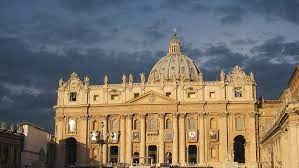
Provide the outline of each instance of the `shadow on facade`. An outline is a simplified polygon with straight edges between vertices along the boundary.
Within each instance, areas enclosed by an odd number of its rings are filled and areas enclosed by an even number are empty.
[[[88,168],[95,167],[100,167],[100,163],[97,159],[97,157],[93,158],[89,157],[92,156],[90,152],[91,152],[89,148],[86,144],[78,142],[76,138],[72,137],[68,137],[70,138],[60,140],[58,144],[56,146],[56,152],[57,150],[56,157],[57,155],[56,163],[56,167],[59,168],[84,168],[84,167]]]

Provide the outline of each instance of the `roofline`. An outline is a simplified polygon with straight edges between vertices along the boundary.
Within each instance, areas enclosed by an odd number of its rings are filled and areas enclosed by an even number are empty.
[[[37,125],[27,121],[25,121],[18,124],[22,126],[24,125],[28,125],[40,130],[48,133],[48,134],[50,133],[43,128]]]
[[[299,73],[299,65],[297,65],[294,70],[289,80],[288,84],[289,86],[297,70]]]

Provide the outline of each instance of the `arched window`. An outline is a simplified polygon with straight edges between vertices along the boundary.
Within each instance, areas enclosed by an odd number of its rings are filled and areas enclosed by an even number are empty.
[[[172,121],[170,119],[166,119],[165,126],[166,129],[172,129]]]
[[[195,130],[197,126],[196,123],[196,119],[194,118],[189,118],[188,126],[189,130]]]
[[[241,117],[237,117],[236,120],[236,130],[243,130],[244,128],[244,119]]]
[[[210,121],[210,128],[213,129],[217,129],[217,123],[215,118],[211,118]]]
[[[138,119],[136,119],[134,120],[133,129],[136,130],[140,129],[140,124]]]

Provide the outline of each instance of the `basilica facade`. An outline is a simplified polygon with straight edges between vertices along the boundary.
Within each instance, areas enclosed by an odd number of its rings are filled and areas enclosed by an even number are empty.
[[[67,81],[59,80],[57,103],[54,108],[55,112],[55,133],[57,144],[57,165],[103,164],[122,163],[129,165],[139,165],[154,164],[158,166],[167,163],[174,165],[182,165],[225,167],[227,163],[232,162],[251,168],[258,166],[258,113],[256,95],[256,84],[253,73],[245,73],[240,66],[232,67],[230,72],[219,71],[219,78],[214,81],[206,81],[199,67],[181,51],[181,44],[178,37],[174,34],[169,44],[168,51],[152,68],[148,76],[143,73],[136,75],[130,74],[121,76],[122,82],[118,84],[109,83],[109,76],[105,75],[103,83],[94,85],[89,83],[89,76],[81,80],[76,73],[72,73]]]

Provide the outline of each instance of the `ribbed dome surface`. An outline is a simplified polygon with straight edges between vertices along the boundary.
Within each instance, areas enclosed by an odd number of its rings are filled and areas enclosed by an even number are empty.
[[[151,83],[158,82],[162,80],[167,82],[168,81],[172,81],[176,80],[183,81],[201,81],[202,79],[202,74],[194,62],[180,51],[180,44],[179,40],[176,36],[176,34],[174,34],[174,36],[170,42],[169,49],[167,55],[161,58],[153,67],[149,75],[148,81]]]

